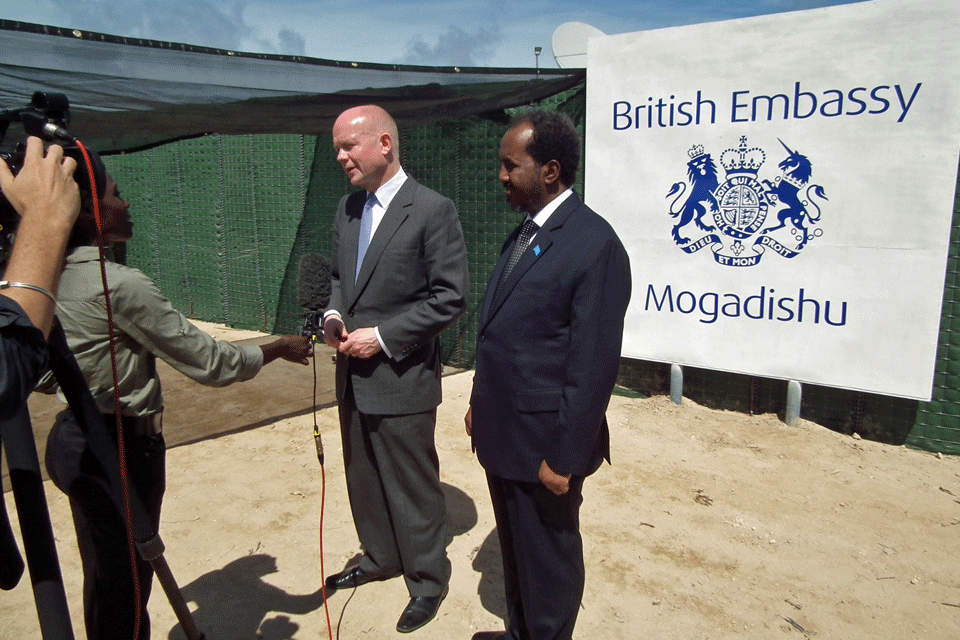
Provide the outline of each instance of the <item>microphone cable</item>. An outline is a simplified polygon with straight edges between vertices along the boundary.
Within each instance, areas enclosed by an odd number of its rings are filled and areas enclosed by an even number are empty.
[[[133,640],[140,637],[142,598],[139,581],[139,570],[137,564],[137,552],[133,535],[132,513],[129,476],[125,459],[125,442],[122,424],[118,367],[116,355],[116,341],[112,305],[109,292],[106,270],[105,243],[99,206],[100,194],[98,193],[93,164],[89,154],[82,142],[74,138],[74,142],[80,150],[84,158],[90,184],[92,205],[97,229],[97,239],[101,274],[107,318],[108,334],[114,389],[114,411],[117,439],[119,469],[122,482],[123,504],[123,514],[126,527],[127,546],[129,551],[134,595],[134,621]]]
[[[324,454],[321,436],[317,419],[317,383],[318,379],[316,359],[316,335],[312,335],[311,340],[313,355],[312,359],[313,377],[313,434],[317,455],[321,470],[321,503],[319,521],[319,556],[321,587],[321,591],[328,630],[328,639],[332,640],[332,630],[326,592],[323,544],[323,533],[325,498],[325,488],[326,484],[324,462]]]

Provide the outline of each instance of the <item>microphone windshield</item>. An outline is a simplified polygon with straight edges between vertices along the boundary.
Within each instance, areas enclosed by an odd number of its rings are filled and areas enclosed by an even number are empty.
[[[325,308],[329,302],[331,292],[330,287],[331,267],[328,259],[318,254],[306,253],[300,258],[298,276],[298,302],[300,307],[308,310],[315,311]]]

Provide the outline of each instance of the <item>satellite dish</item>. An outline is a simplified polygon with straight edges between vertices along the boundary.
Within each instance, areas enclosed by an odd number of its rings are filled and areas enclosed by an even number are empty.
[[[578,22],[567,22],[557,27],[552,36],[551,42],[554,57],[559,68],[587,68],[587,42],[592,37],[607,35],[597,28],[587,24]]]

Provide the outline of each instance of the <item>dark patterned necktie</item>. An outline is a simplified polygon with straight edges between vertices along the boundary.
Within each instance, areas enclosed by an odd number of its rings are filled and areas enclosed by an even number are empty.
[[[498,281],[494,296],[495,301],[500,293],[500,288],[518,262],[521,256],[530,243],[532,237],[538,230],[538,225],[530,219],[524,221],[507,263],[504,268]]]

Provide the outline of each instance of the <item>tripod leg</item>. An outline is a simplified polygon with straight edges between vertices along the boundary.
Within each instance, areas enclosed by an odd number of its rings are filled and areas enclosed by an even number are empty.
[[[6,509],[0,502],[0,590],[11,590],[16,587],[22,577],[25,566],[12,530]],[[2,450],[2,438],[0,438],[0,450]]]
[[[137,546],[141,556],[150,563],[188,640],[204,640],[204,635],[198,630],[184,598],[168,565],[163,555],[164,545],[158,534],[145,542],[138,542]]]
[[[39,463],[28,412],[24,405],[15,417],[1,425],[16,506],[41,629],[41,635],[44,640],[74,640],[73,632],[48,509],[40,473]]]

